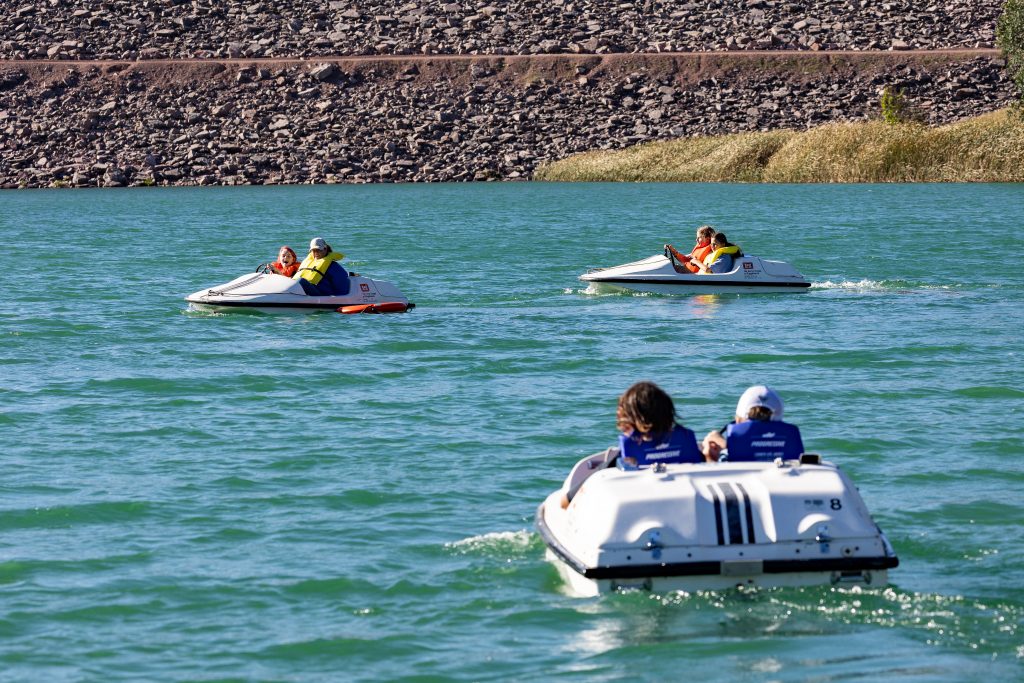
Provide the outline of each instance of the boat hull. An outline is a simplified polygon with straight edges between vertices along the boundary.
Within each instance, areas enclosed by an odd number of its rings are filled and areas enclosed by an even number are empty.
[[[854,485],[831,464],[771,463],[718,463],[679,465],[630,472],[600,467],[601,460],[592,456],[575,467],[562,490],[552,493],[537,509],[536,526],[547,547],[547,554],[574,595],[589,596],[623,589],[643,589],[657,592],[715,590],[743,587],[782,587],[828,585],[885,586],[889,570],[899,562],[887,539],[869,515]],[[567,509],[560,503],[569,490],[577,491]]]
[[[358,276],[351,276],[349,293],[344,295],[319,297],[306,295],[298,281],[275,274],[254,273],[245,275],[219,286],[195,292],[184,298],[192,308],[200,310],[228,311],[233,310],[253,310],[272,313],[335,311],[344,306],[356,306],[394,304],[403,304],[408,310],[415,306],[390,282]]]
[[[667,576],[652,575],[641,577],[620,577],[601,579],[591,579],[570,566],[549,548],[546,552],[546,559],[554,565],[569,594],[578,597],[593,597],[609,593],[636,590],[662,594],[679,591],[690,593],[701,591],[733,590],[743,588],[793,588],[823,586],[884,586],[888,584],[888,573],[887,569],[832,571],[795,571],[783,573],[765,573],[737,577],[719,574]]]
[[[720,274],[693,274],[688,271],[680,272],[672,260],[662,255],[656,255],[643,260],[614,267],[594,270],[580,276],[581,280],[587,282],[597,290],[614,291],[630,291],[661,294],[781,292],[802,292],[810,288],[810,283],[789,264],[778,261],[771,261],[755,256],[745,256],[737,259],[732,272]]]

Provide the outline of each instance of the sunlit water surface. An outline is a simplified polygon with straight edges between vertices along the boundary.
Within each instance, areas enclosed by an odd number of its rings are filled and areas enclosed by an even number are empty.
[[[1023,250],[1024,186],[930,186],[529,185],[518,184],[0,192],[0,236],[9,256],[3,274],[0,418],[0,678],[7,680],[581,680],[918,681],[1019,680],[1024,676],[1024,458],[1021,379],[1024,276],[1014,260]],[[615,399],[631,382],[653,378],[674,395],[684,422],[700,434],[724,423],[745,386],[766,381],[780,391],[808,446],[849,471],[901,558],[890,587],[865,590],[819,589],[573,598],[566,595],[533,527],[534,510],[578,458],[613,442]],[[348,255],[348,268],[397,283],[419,306],[411,314],[387,316],[216,314],[189,311],[181,297],[251,270],[286,242],[299,250],[317,234]],[[686,247],[703,222],[714,223],[749,253],[791,261],[815,284],[807,293],[676,297],[590,294],[576,278],[588,268],[631,261],[660,251],[665,241]]]

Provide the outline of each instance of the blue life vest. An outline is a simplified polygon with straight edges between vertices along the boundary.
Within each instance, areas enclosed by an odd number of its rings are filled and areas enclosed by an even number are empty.
[[[804,450],[799,428],[795,425],[779,421],[767,421],[749,420],[741,423],[729,425],[725,435],[727,443],[728,461],[733,462],[765,461],[770,462],[778,458],[786,460],[797,459]]]
[[[696,439],[693,431],[679,425],[675,425],[667,440],[640,441],[625,435],[620,435],[619,442],[621,457],[635,459],[638,467],[658,463],[699,463],[704,462],[703,456],[697,445]]]
[[[324,274],[316,285],[306,279],[300,279],[299,281],[305,293],[310,296],[340,296],[349,294],[351,283],[347,271],[334,260],[328,266]]]
[[[734,265],[734,259],[732,255],[724,254],[709,267],[709,272],[715,274],[722,274],[732,272]]]

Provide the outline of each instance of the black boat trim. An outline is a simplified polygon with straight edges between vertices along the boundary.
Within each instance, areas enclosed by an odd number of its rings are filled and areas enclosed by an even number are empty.
[[[745,514],[749,543],[754,544],[757,542],[756,540],[753,517],[752,510],[752,502],[746,490],[740,482],[735,482],[735,485],[742,495],[745,509]]]
[[[205,306],[218,307],[253,308],[280,308],[301,309],[336,310],[342,306],[379,304],[385,302],[367,302],[327,303],[304,303],[233,301],[198,301],[185,299],[189,303]],[[415,309],[415,304],[410,302],[407,310]]]
[[[669,280],[646,278],[603,278],[586,280],[593,283],[627,284],[654,284],[684,286],[709,287],[766,287],[809,288],[812,284],[808,282],[775,282],[715,281]]]
[[[719,486],[722,492],[725,502],[727,527],[729,535],[729,544],[732,545],[745,543],[741,521],[738,497],[729,482],[721,482]]]
[[[723,562],[717,561],[707,561],[617,566],[589,567],[569,552],[554,536],[544,520],[543,503],[537,509],[535,522],[541,536],[548,548],[568,566],[586,578],[594,580],[613,579],[627,579],[721,575]],[[762,564],[762,574],[780,574],[804,572],[848,572],[885,570],[898,567],[899,561],[897,556],[881,556],[877,557],[852,557],[793,560],[765,560]]]
[[[708,487],[712,495],[713,501],[715,519],[716,525],[717,541],[718,545],[725,545],[723,521],[722,513],[720,507],[720,498],[716,486],[712,483]]]
[[[589,567],[577,572],[590,579],[633,579],[637,578],[722,575],[722,563],[717,561],[703,562],[671,563],[610,567]],[[848,572],[891,569],[898,566],[898,557],[880,557],[854,558],[849,557],[803,560],[764,560],[762,568],[762,574],[780,574],[806,572]]]

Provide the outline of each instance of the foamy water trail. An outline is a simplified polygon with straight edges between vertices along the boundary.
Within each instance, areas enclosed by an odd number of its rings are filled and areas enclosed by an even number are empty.
[[[510,553],[519,555],[528,552],[535,538],[530,531],[524,529],[516,531],[492,532],[463,539],[445,544],[446,548],[462,554],[483,554],[488,555],[499,554],[506,555]]]

